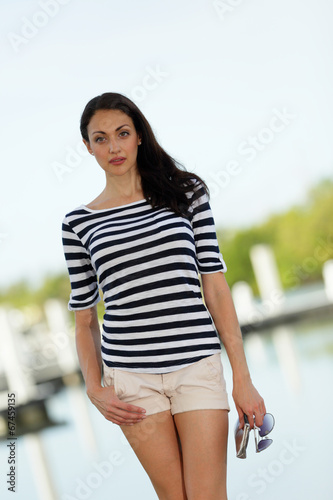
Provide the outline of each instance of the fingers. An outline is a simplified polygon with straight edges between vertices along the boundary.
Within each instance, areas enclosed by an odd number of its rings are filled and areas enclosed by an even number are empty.
[[[145,413],[147,411],[142,407],[141,407],[127,403],[125,403],[118,399],[117,406],[117,407],[130,413],[133,413],[141,415]]]
[[[107,409],[107,414],[103,415],[109,420],[118,425],[132,425],[136,423],[140,422],[146,418],[146,411],[144,408],[129,404],[121,402],[118,398],[112,398],[109,403]]]
[[[138,423],[142,421],[146,418],[146,415],[142,413],[141,414],[135,413],[127,412],[123,410],[115,408],[112,408],[112,410],[108,412],[104,413],[105,418],[118,425],[132,425],[136,423]]]
[[[113,412],[115,417],[114,423],[116,423],[119,425],[132,425],[136,423],[140,422],[146,418],[146,411],[144,408],[122,402],[118,399],[114,404]]]
[[[257,408],[255,408],[254,413],[253,411],[255,418],[255,424],[257,427],[261,427],[263,425],[264,417],[266,413],[266,409],[263,398],[259,397],[259,400]]]
[[[89,396],[92,402],[104,417],[108,420],[118,425],[132,425],[142,421],[146,416],[146,410],[141,407],[120,401],[115,392],[113,387],[102,387],[104,388],[99,388],[92,393],[90,392]]]
[[[259,407],[254,407],[252,411],[251,410],[246,412],[250,426],[251,429],[253,429],[255,424],[256,427],[260,427],[263,425],[264,417],[266,413],[266,408],[264,402],[260,403]]]
[[[259,427],[263,425],[264,417],[266,410],[265,404],[263,399],[253,385],[252,382],[245,384],[234,383],[233,395],[240,422],[239,428],[243,428],[245,423],[244,418],[244,414],[246,415],[251,429],[253,429],[255,425]]]
[[[266,409],[264,403],[254,414],[255,420],[255,424],[257,427],[261,427],[263,425],[264,417],[266,413]]]
[[[254,418],[252,413],[248,413],[250,414],[247,414],[248,421],[250,426],[250,429],[253,429],[254,427]]]
[[[252,411],[250,411],[246,412],[246,413],[250,427],[251,430],[252,428],[253,430],[254,426],[259,427],[263,424],[264,415],[265,414],[260,412],[262,411],[256,410]]]
[[[236,407],[238,413],[239,419],[239,429],[242,429],[244,426],[245,422],[244,418],[244,414],[241,408],[237,406]]]

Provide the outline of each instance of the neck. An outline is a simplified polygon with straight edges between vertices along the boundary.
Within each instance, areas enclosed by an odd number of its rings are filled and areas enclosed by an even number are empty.
[[[106,184],[105,188],[103,192],[105,199],[111,199],[118,200],[126,202],[136,201],[139,199],[143,198],[143,193],[141,185],[141,178],[138,172],[135,170],[134,172],[132,171],[122,176],[111,176],[106,173]]]

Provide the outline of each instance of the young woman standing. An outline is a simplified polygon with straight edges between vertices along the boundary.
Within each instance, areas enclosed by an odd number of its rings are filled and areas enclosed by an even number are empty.
[[[266,411],[264,402],[252,383],[246,361],[241,334],[228,285],[224,276],[226,266],[219,250],[205,183],[198,176],[183,169],[157,142],[148,121],[133,102],[121,94],[106,93],[92,99],[86,106],[81,118],[81,134],[89,152],[105,172],[106,184],[101,194],[87,205],[82,205],[67,214],[63,222],[63,245],[71,283],[70,310],[75,311],[77,351],[89,398],[106,419],[120,426],[150,478],[160,500],[227,500],[226,473],[229,405],[221,361],[221,340],[224,345],[233,371],[233,397],[242,427],[246,413],[251,427],[261,425]],[[101,336],[96,306],[100,299],[99,289],[103,292],[105,311]],[[199,273],[201,277],[204,302],[200,290]]]

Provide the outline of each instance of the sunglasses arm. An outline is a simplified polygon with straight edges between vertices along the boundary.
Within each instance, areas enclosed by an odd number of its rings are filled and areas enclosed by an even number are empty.
[[[260,428],[255,425],[254,426],[254,432],[255,448],[257,453],[259,452],[258,447],[259,438],[258,434],[258,430],[260,430]]]

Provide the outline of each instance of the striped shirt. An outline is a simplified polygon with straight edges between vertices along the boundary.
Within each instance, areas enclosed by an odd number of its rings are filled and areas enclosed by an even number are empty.
[[[151,373],[165,373],[177,370],[221,350],[220,340],[211,317],[203,301],[200,288],[199,273],[204,274],[226,271],[226,265],[219,250],[213,217],[207,196],[201,187],[190,192],[191,203],[187,217],[182,217],[167,208],[154,208],[145,199],[114,208],[94,210],[82,205],[67,214],[64,219],[62,228],[64,252],[71,284],[71,291],[68,307],[70,311],[88,309],[100,301],[99,288],[103,293],[105,310],[102,329],[102,358],[107,366],[134,372]]]

